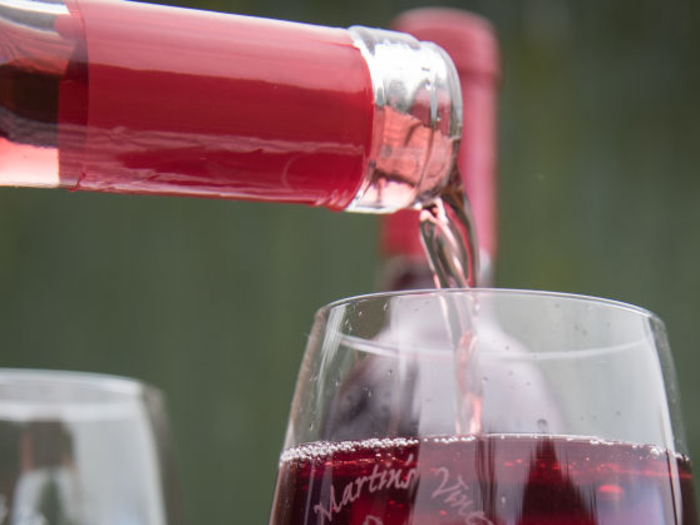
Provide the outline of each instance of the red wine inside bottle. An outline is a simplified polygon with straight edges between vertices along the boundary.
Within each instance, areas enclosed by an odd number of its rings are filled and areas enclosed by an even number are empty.
[[[282,456],[270,525],[555,525],[689,525],[697,523],[690,464],[687,457],[659,448],[619,442],[606,442],[585,438],[550,437],[529,435],[489,435],[480,437],[401,438],[303,445],[287,450]]]

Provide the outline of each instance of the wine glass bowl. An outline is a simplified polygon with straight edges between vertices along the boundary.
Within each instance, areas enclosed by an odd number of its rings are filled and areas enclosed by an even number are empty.
[[[162,397],[159,391],[134,380],[112,376],[74,372],[0,369],[0,522],[25,525],[162,525],[180,523],[175,481],[171,472],[168,436]]]
[[[270,525],[332,525],[621,524],[688,525],[696,522],[691,470],[684,439],[673,363],[662,322],[648,311],[613,301],[553,293],[497,290],[447,290],[373,295],[340,301],[318,311],[299,375],[282,456]]]

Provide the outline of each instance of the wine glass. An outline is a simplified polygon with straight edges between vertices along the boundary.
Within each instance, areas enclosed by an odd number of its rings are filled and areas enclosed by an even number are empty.
[[[494,290],[448,290],[372,295],[337,302],[318,311],[299,376],[282,454],[270,525],[572,525],[690,525],[696,522],[690,464],[684,440],[674,369],[662,322],[648,311],[621,303],[587,297],[541,292]]]
[[[181,523],[179,499],[172,467],[162,396],[157,390],[134,380],[112,376],[61,371],[0,369],[0,522],[15,525],[163,525]]]

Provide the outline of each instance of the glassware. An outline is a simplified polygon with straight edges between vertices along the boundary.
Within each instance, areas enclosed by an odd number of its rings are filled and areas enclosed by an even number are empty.
[[[607,524],[691,525],[696,521],[690,465],[684,440],[674,368],[662,321],[644,309],[606,300],[553,293],[483,289],[430,291],[373,295],[337,302],[318,311],[299,375],[282,456],[270,525],[288,525]]]
[[[340,29],[119,0],[0,0],[0,186],[64,187],[71,190],[193,196],[298,203],[350,211],[384,213],[422,205],[436,197],[448,182],[461,134],[461,99],[455,66],[439,47],[399,33],[359,27]]]
[[[133,380],[105,375],[56,371],[1,369],[0,377],[0,522],[17,525],[174,525],[182,523],[182,513],[170,456],[170,446],[162,399],[159,391]]]

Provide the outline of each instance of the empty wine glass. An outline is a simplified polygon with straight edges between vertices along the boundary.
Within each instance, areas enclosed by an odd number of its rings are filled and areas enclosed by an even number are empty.
[[[497,290],[446,290],[373,295],[337,302],[318,311],[299,376],[280,465],[270,525],[567,525],[688,525],[696,523],[691,471],[681,424],[675,374],[662,322],[646,310],[612,301],[553,293]]]
[[[0,522],[15,525],[163,525],[181,523],[181,515],[172,466],[162,397],[158,391],[135,380],[96,374],[53,371],[0,369]]]

